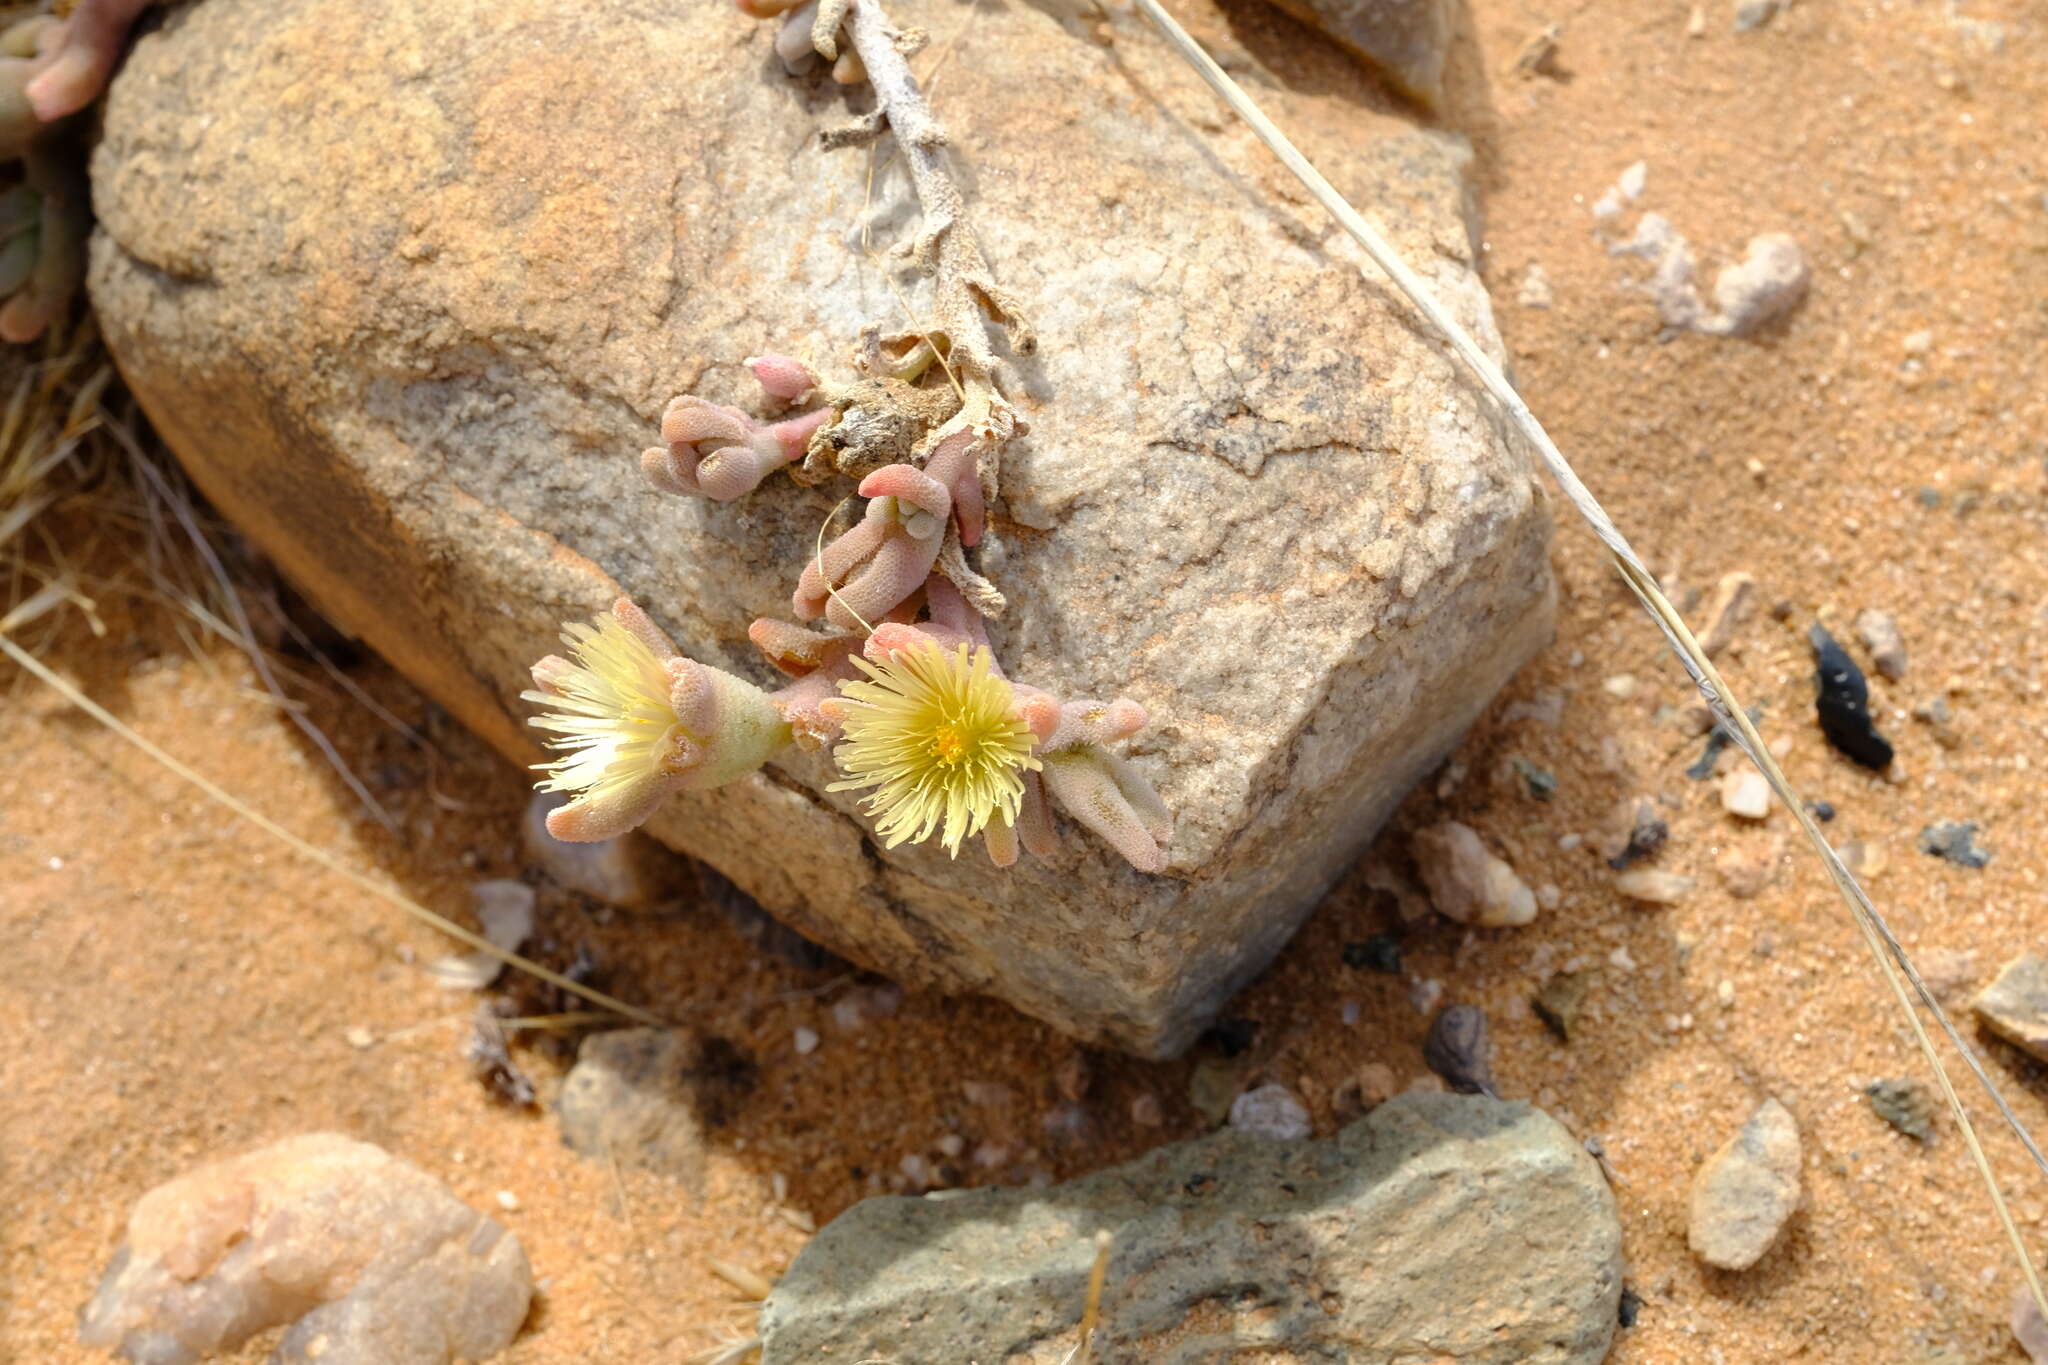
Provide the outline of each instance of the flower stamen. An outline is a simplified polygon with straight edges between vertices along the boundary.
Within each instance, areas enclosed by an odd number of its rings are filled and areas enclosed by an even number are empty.
[[[950,855],[957,856],[961,842],[995,824],[1007,828],[1014,824],[1024,792],[1023,773],[1041,766],[1032,751],[1036,736],[1015,713],[1015,691],[994,669],[989,650],[960,643],[950,651],[927,639],[873,661],[857,654],[852,660],[869,678],[839,683],[845,739],[833,755],[846,777],[829,785],[831,790],[869,790],[862,802],[886,847],[923,840],[938,832]]]

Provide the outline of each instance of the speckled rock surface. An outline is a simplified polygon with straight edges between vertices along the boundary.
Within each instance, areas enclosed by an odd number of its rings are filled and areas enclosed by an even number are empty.
[[[1622,1273],[1620,1229],[1613,1198],[1596,1165],[1560,1124],[1527,1105],[1471,1096],[1413,1093],[1394,1098],[1328,1141],[1287,1143],[1229,1130],[1157,1150],[1138,1160],[1049,1190],[1003,1189],[937,1197],[866,1199],[835,1219],[798,1256],[762,1309],[763,1365],[832,1360],[1060,1360],[1080,1319],[1098,1229],[1114,1234],[1096,1360],[1105,1364],[1218,1361],[1273,1349],[1276,1359],[1463,1362],[1467,1365],[1593,1365],[1604,1357],[1616,1327]]]
[[[101,216],[90,282],[110,346],[150,415],[208,493],[330,611],[512,758],[534,755],[518,693],[560,626],[630,591],[695,657],[768,682],[744,632],[754,616],[780,613],[823,518],[851,487],[771,484],[728,506],[655,496],[636,461],[674,393],[755,403],[739,360],[772,344],[829,361],[899,306],[857,232],[870,158],[818,148],[815,131],[849,114],[838,88],[782,76],[763,30],[721,5],[591,5],[583,1],[211,0],[173,13],[138,45],[113,91],[93,171]],[[992,993],[1087,1040],[1157,1056],[1178,1051],[1283,944],[1323,890],[1551,628],[1547,507],[1475,392],[1269,160],[1144,28],[1120,20],[1105,46],[1030,5],[985,10],[941,90],[987,255],[1029,307],[1043,342],[1011,384],[1033,432],[1008,452],[984,567],[1017,604],[995,632],[1011,674],[1070,696],[1129,694],[1155,718],[1132,754],[1178,815],[1167,875],[1139,876],[1078,830],[1054,860],[1000,871],[931,847],[879,851],[820,756],[799,756],[728,788],[673,800],[651,832],[712,864],[790,924],[845,956],[926,988]],[[1363,79],[1342,53],[1316,47],[1269,106],[1493,346],[1490,306],[1474,271],[1462,141],[1366,111],[1343,87]],[[882,155],[872,185],[879,241],[895,241],[911,216],[900,166]],[[898,20],[948,30],[953,4],[902,0]]]
[[[140,1365],[191,1365],[269,1328],[290,1323],[272,1358],[281,1365],[317,1360],[326,1365],[435,1365],[487,1359],[510,1344],[526,1317],[533,1286],[527,1255],[515,1234],[457,1200],[440,1181],[375,1146],[332,1133],[312,1133],[197,1168],[144,1194],[127,1223],[126,1236],[80,1321],[80,1339]]]

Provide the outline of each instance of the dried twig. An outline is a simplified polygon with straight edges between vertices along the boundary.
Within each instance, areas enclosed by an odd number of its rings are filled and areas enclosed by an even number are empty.
[[[1035,341],[1014,297],[996,282],[966,215],[964,200],[945,163],[946,133],[934,115],[906,58],[922,44],[894,27],[877,0],[850,0],[845,21],[877,100],[877,114],[895,136],[919,201],[924,223],[911,251],[914,260],[933,280],[932,320],[949,343],[949,358],[969,380],[991,381],[994,363],[985,317],[1001,321],[1009,330],[1012,349],[1026,354]],[[827,6],[820,6],[819,25],[825,23]]]
[[[1255,104],[1155,0],[1135,0],[1140,9],[1448,341],[1532,447],[1573,506],[1610,551],[1620,573],[1653,618],[1711,710],[1764,775],[1796,821],[1835,882],[1934,1072],[2037,1303],[2048,1316],[2048,1297],[1965,1110],[1907,992],[1906,982],[1930,1011],[2044,1175],[2048,1161],[1915,968],[1896,936],[1824,837],[1801,798],[1772,758],[1748,715],[1642,561],[1490,357],[1373,226],[1344,199]]]

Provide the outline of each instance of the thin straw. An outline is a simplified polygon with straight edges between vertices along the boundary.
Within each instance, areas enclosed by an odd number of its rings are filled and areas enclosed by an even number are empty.
[[[152,743],[5,636],[0,636],[0,652],[127,742],[223,806],[325,868],[467,946],[614,1013],[653,1028],[669,1027],[658,1016],[583,984],[500,946],[351,868],[337,857],[276,823]]]

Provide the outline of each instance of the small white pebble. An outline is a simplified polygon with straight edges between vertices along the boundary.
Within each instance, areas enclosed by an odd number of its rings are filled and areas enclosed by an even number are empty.
[[[1902,348],[1908,355],[1920,355],[1929,352],[1933,346],[1934,337],[1932,330],[1922,329],[1906,335],[1902,341]]]
[[[820,1038],[817,1032],[807,1027],[799,1027],[794,1030],[794,1050],[800,1055],[808,1055],[818,1047]]]
[[[1626,972],[1633,972],[1638,965],[1628,952],[1626,946],[1617,946],[1608,956],[1609,963],[1617,969]]]
[[[1444,989],[1442,981],[1433,979],[1416,979],[1411,981],[1409,991],[1410,1002],[1418,1014],[1427,1015],[1431,1013],[1442,996]]]
[[[1732,1008],[1736,997],[1734,984],[1731,980],[1723,978],[1718,984],[1716,990],[1717,999],[1723,1008]]]
[[[1625,896],[1636,901],[1658,904],[1676,903],[1692,890],[1695,883],[1692,878],[1655,869],[1635,868],[1622,873],[1615,880],[1615,888]]]
[[[1229,1124],[1233,1129],[1271,1140],[1294,1141],[1309,1137],[1313,1130],[1307,1109],[1291,1091],[1279,1084],[1267,1084],[1239,1095],[1232,1103],[1229,1114]]]
[[[1617,186],[1628,199],[1633,200],[1640,198],[1646,188],[1647,170],[1647,163],[1639,160],[1625,169],[1618,178]]]
[[[48,869],[54,871],[61,870],[64,866],[64,860],[58,856],[52,856],[47,861],[47,865]]]
[[[1557,846],[1561,851],[1568,852],[1576,850],[1583,842],[1583,835],[1577,832],[1571,832],[1560,836],[1557,841]]]
[[[506,1212],[518,1211],[521,1206],[520,1200],[512,1190],[500,1190],[495,1193],[494,1198],[499,1207]]]
[[[950,1159],[959,1157],[965,1149],[965,1139],[957,1133],[946,1133],[939,1138],[935,1146],[940,1153]]]
[[[1770,813],[1771,794],[1768,782],[1763,775],[1752,768],[1745,768],[1729,773],[1722,781],[1720,791],[1722,806],[1731,814],[1750,820],[1762,820]]]
[[[900,1159],[899,1168],[903,1176],[914,1185],[921,1186],[926,1183],[929,1173],[929,1166],[922,1154],[910,1153]]]
[[[1627,700],[1635,698],[1640,691],[1640,685],[1635,675],[1623,673],[1611,676],[1605,679],[1602,685],[1604,690],[1616,699]]]
[[[1562,897],[1561,890],[1553,883],[1544,883],[1537,888],[1535,893],[1540,906],[1545,909],[1554,909],[1560,904]]]
[[[376,1036],[371,1030],[361,1025],[352,1025],[345,1030],[344,1039],[352,1047],[359,1050],[365,1050],[376,1044]]]
[[[1344,1001],[1341,1007],[1340,1015],[1343,1025],[1348,1028],[1356,1027],[1361,1017],[1361,1008],[1358,1001]]]

